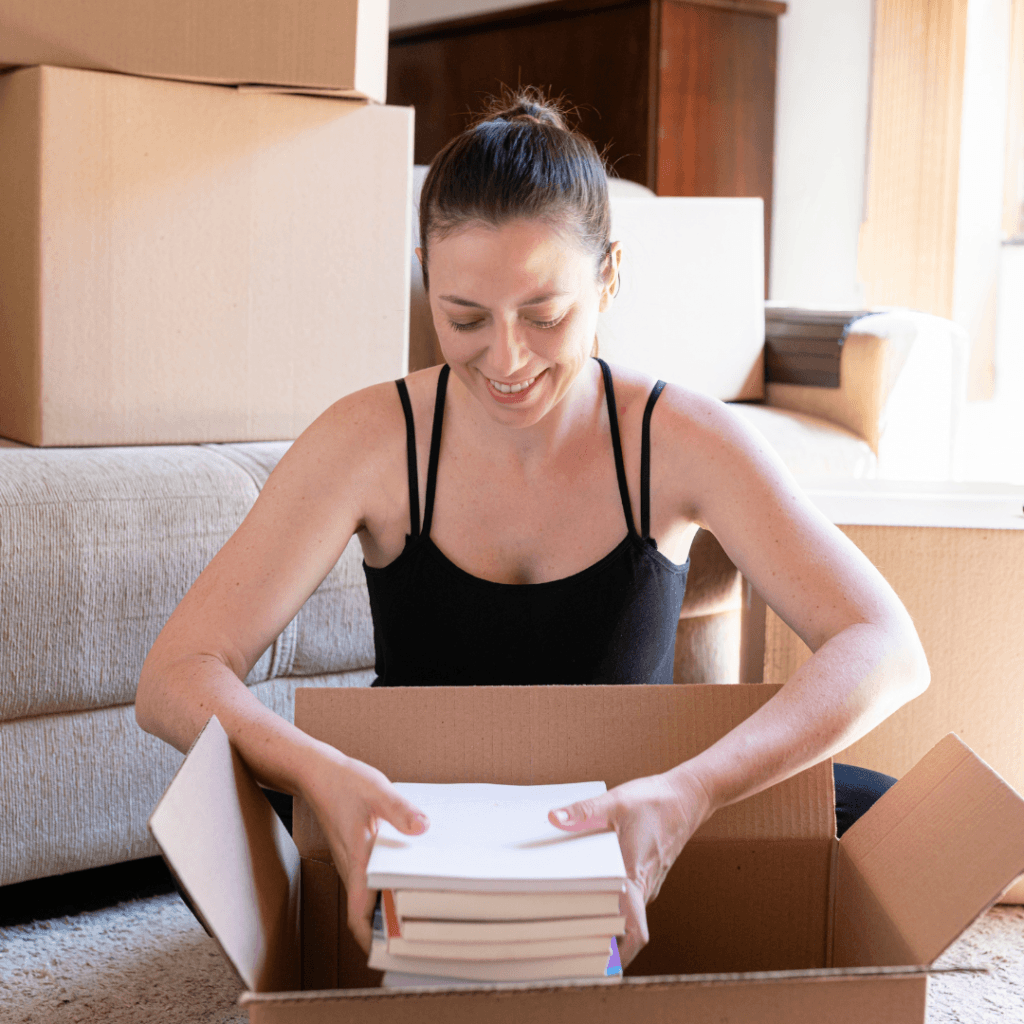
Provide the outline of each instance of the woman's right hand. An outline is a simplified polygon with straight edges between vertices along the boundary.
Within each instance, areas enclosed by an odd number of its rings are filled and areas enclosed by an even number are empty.
[[[369,955],[372,933],[372,917],[377,892],[367,889],[367,865],[380,819],[386,820],[402,833],[410,835],[420,834],[429,827],[429,821],[417,807],[401,796],[385,775],[374,767],[333,750],[326,751],[310,773],[301,791],[326,835],[333,859],[346,890],[348,926],[364,951]]]

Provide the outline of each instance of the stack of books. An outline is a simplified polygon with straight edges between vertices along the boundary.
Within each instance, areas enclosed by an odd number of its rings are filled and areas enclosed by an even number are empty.
[[[368,866],[368,887],[380,890],[369,966],[385,972],[385,986],[473,981],[515,981],[575,978],[621,978],[621,969],[615,936],[623,934],[625,923],[619,900],[627,877],[616,834],[610,830],[570,833],[549,824],[547,811],[606,792],[603,781],[560,785],[518,786],[483,784],[397,784],[399,792],[427,814],[431,827],[419,836],[407,836],[381,821]]]

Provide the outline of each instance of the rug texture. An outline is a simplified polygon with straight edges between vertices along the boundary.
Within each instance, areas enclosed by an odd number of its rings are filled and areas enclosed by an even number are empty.
[[[6,1024],[137,1024],[143,1020],[166,1024],[243,1024],[248,1016],[235,1004],[242,987],[216,946],[175,893],[124,902],[109,908],[64,917],[0,928],[0,1016]],[[940,975],[930,978],[928,1024],[984,1024],[1024,1020],[1024,907],[996,907],[978,920],[942,958],[937,966],[986,966],[989,973]]]

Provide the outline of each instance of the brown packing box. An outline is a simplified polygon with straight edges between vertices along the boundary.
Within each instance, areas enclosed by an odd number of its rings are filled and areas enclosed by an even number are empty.
[[[302,88],[385,102],[388,22],[388,0],[176,0],[172,3],[149,0],[4,0],[0,7],[0,67],[49,64],[153,77],[232,84],[247,83]]]
[[[954,731],[1019,792],[1024,792],[1024,602],[1019,598],[1024,569],[1024,488],[998,484],[862,482],[807,488],[811,498],[875,564],[909,610],[929,660],[932,679],[927,692],[898,711],[836,758],[900,777],[948,732]],[[770,609],[766,621],[764,682],[782,683],[811,655],[809,649]],[[1024,903],[1024,879],[1003,897],[1003,902]]]
[[[412,110],[347,100],[243,92],[230,88],[50,67],[13,70],[0,78],[0,435],[43,447],[291,439],[344,393],[403,374],[407,367]]]
[[[241,1001],[259,1024],[472,1022],[621,1024],[622,1020],[794,1024],[806,1022],[924,1024],[928,965],[1024,870],[1024,800],[956,738],[946,737],[839,841],[834,838],[834,797],[828,761],[716,815],[689,842],[649,909],[650,941],[621,980],[490,984],[465,988],[383,990],[346,928],[346,899],[318,826],[304,805],[296,803],[294,846],[214,718],[197,741],[151,818],[150,827],[169,864],[248,989]],[[532,784],[601,778],[611,787],[631,778],[663,771],[705,748],[773,696],[778,686],[750,686],[409,688],[297,690],[296,723],[307,732],[403,781]]]

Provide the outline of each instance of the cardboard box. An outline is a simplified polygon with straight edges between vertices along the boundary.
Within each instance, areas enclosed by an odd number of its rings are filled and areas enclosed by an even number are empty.
[[[762,399],[764,395],[765,314],[764,309],[764,203],[758,198],[621,196],[611,200],[611,238],[623,243],[621,286],[611,306],[598,318],[598,350],[604,359],[668,380],[685,381],[687,386],[725,401]]]
[[[388,0],[176,0],[175,4],[129,0],[5,0],[0,7],[0,66],[52,65],[126,73],[134,75],[217,83],[285,86],[383,102],[385,97],[389,21]]]
[[[1024,488],[998,484],[918,483],[859,481],[832,487],[807,485],[808,495],[872,561],[905,604],[919,633],[931,670],[930,688],[835,758],[900,777],[948,732],[954,731],[1019,792],[1024,792],[1024,603],[1020,599],[1020,582],[1024,575]],[[770,609],[765,622],[765,683],[782,683],[811,655],[807,646]],[[1005,895],[1004,902],[1024,903],[1024,882]]]
[[[346,898],[323,837],[307,806],[296,802],[294,846],[214,718],[201,735],[149,821],[151,829],[172,869],[249,990],[241,997],[253,1022],[299,1024],[343,1020],[350,1024],[432,1022],[688,1022],[727,1020],[734,1024],[799,1024],[803,1022],[924,1024],[928,965],[1024,870],[1024,800],[958,740],[948,736],[837,842],[831,764],[826,761],[783,783],[718,813],[688,843],[648,911],[650,939],[621,982],[497,983],[464,988],[382,990],[346,927]],[[296,691],[296,723],[305,731],[379,768],[395,781],[537,783],[603,778],[610,788],[626,780],[666,770],[705,748],[767,701],[778,686],[646,686],[327,689]]]
[[[404,373],[407,367],[412,110],[345,100],[247,93],[235,89],[43,66],[0,74],[0,434],[32,445],[75,446],[289,439],[297,436],[317,415],[345,393]]]

